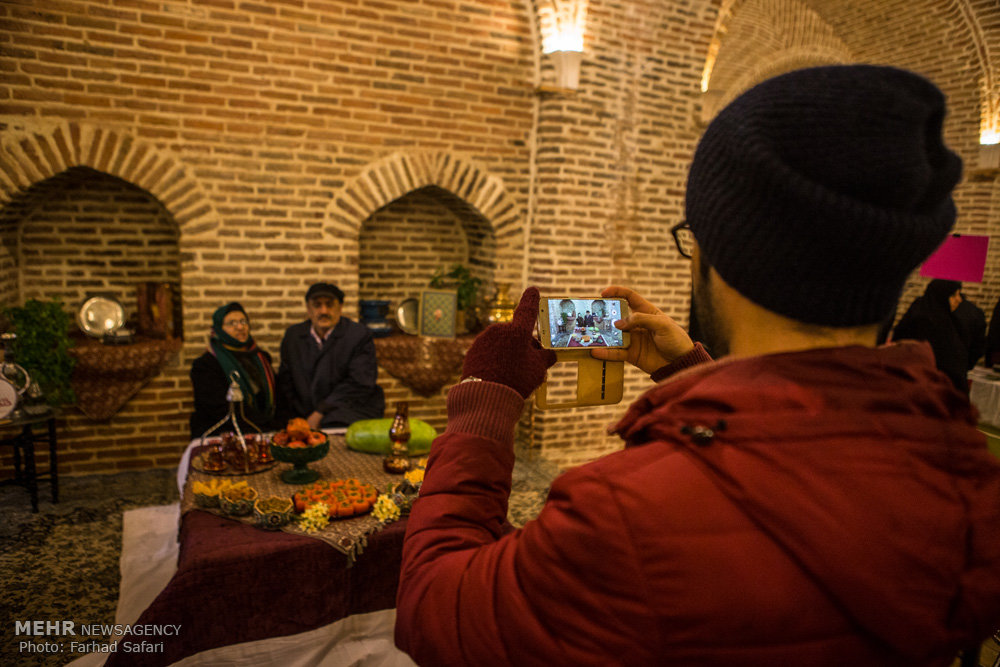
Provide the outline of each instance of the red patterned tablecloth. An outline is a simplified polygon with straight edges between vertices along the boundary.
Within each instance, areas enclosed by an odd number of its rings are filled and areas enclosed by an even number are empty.
[[[265,531],[250,524],[200,509],[189,509],[180,518],[178,569],[166,587],[137,620],[136,625],[180,625],[177,636],[156,636],[162,647],[157,653],[111,653],[105,667],[161,667],[214,648],[274,637],[291,635],[322,627],[346,617],[394,607],[406,526],[405,518],[367,535],[364,553],[355,561],[325,540],[291,532]],[[352,476],[368,480],[373,462],[381,465],[380,457],[337,449],[328,463],[347,467]],[[338,521],[338,526],[360,525],[370,517]],[[286,463],[259,475],[277,475]],[[199,474],[192,470],[185,487],[189,488]]]
[[[385,473],[380,456],[357,452],[347,449],[344,435],[329,435],[330,451],[324,458],[308,464],[309,468],[319,473],[321,480],[354,478],[374,485],[380,493],[385,491],[391,483],[402,482],[403,476]],[[315,533],[306,533],[294,522],[283,527],[282,531],[319,540],[333,547],[347,556],[351,562],[364,550],[369,535],[381,529],[381,523],[369,512],[361,516],[331,521],[325,529]],[[225,476],[224,479],[234,482],[245,481],[263,498],[271,496],[290,497],[306,485],[287,484],[281,478],[281,473],[292,468],[291,464],[278,462],[273,468],[253,474]],[[192,488],[194,481],[208,482],[221,476],[200,472],[193,465],[187,477],[181,504],[182,514],[197,508],[224,516],[219,508],[203,508],[196,505]],[[252,515],[241,517],[227,517],[253,526],[255,520]],[[192,461],[198,461],[199,451],[194,451]]]

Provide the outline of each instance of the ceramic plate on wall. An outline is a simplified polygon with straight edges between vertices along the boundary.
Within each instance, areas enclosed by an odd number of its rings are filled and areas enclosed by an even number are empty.
[[[396,311],[396,321],[401,330],[408,334],[415,335],[419,333],[419,301],[414,298],[410,298],[401,302]]]
[[[81,307],[78,313],[78,323],[82,331],[91,337],[101,338],[106,334],[121,328],[126,320],[123,305],[112,297],[98,296],[87,299]]]

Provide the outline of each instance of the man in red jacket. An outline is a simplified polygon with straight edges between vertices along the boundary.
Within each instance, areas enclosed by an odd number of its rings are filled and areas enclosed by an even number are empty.
[[[626,448],[558,477],[538,518],[515,531],[506,523],[515,422],[555,357],[531,339],[539,292],[527,289],[511,323],[486,329],[467,354],[463,381],[448,393],[448,429],[434,444],[421,493],[409,519],[397,605],[396,642],[423,665],[570,665],[801,666],[948,665],[960,650],[975,646],[1000,624],[1000,467],[975,427],[976,411],[938,370],[927,344],[911,342],[876,348],[878,325],[892,310],[907,276],[942,242],[955,220],[951,191],[960,176],[961,162],[940,140],[945,98],[930,82],[908,72],[886,67],[840,66],[796,71],[762,83],[732,102],[707,129],[691,166],[686,201],[696,313],[721,361],[715,361],[678,326],[630,288],[610,287],[603,295],[627,297],[634,313],[616,325],[634,334],[628,351],[594,350],[596,357],[627,359],[659,382],[634,403],[616,427]]]

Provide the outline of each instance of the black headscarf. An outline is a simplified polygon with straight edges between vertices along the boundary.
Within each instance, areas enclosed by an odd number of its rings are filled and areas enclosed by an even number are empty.
[[[915,300],[901,319],[893,333],[893,340],[911,339],[927,341],[932,347],[935,357],[937,368],[947,375],[958,389],[968,393],[968,382],[966,378],[968,351],[962,340],[952,314],[949,298],[962,288],[960,282],[937,279],[928,284],[923,295]]]
[[[243,307],[237,302],[232,302],[217,309],[213,315],[213,325],[209,344],[210,350],[219,362],[228,380],[234,370],[238,372],[238,382],[243,392],[244,402],[250,405],[260,414],[271,418],[274,413],[275,382],[273,370],[263,351],[258,348],[252,336],[242,343],[224,331],[223,322],[226,315],[235,311],[241,312],[249,320]]]

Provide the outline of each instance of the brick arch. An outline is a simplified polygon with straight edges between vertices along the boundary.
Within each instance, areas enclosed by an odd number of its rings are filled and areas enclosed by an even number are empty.
[[[88,167],[115,177],[144,189],[156,198],[172,216],[183,235],[215,230],[219,217],[198,182],[176,156],[128,133],[75,122],[65,122],[36,125],[22,119],[6,124],[0,143],[0,209],[36,184],[74,167]]]
[[[825,47],[800,47],[785,50],[742,74],[728,86],[723,95],[716,100],[713,112],[718,112],[744,91],[765,80],[796,69],[825,65],[845,64],[848,60],[848,54],[836,49]]]
[[[984,26],[996,20],[998,13],[996,6],[979,0],[950,0],[951,15],[958,16],[955,27],[960,31],[964,31],[965,36],[974,47],[980,84],[979,101],[981,112],[985,118],[1000,114],[1000,97],[995,49],[987,38]],[[748,0],[711,0],[720,5],[712,37],[707,47],[703,80],[707,86],[712,75],[716,57],[727,33],[730,22]],[[800,0],[802,5],[812,10],[829,22],[827,14],[835,11],[837,6],[845,0]],[[724,93],[727,98],[733,98],[733,86]],[[833,59],[828,63],[844,62],[844,59]]]
[[[444,152],[397,152],[369,165],[335,193],[327,214],[326,233],[356,247],[363,222],[375,211],[409,193],[427,186],[436,186],[456,196],[489,223],[497,246],[496,269],[498,279],[518,283],[525,256],[523,249],[524,233],[521,211],[506,189],[502,179],[469,159]]]
[[[762,80],[801,67],[850,62],[854,60],[853,55],[832,26],[805,0],[726,0],[720,10],[714,33],[708,47],[708,56],[703,74],[703,88],[707,85],[704,116],[709,118],[738,95]],[[746,32],[748,26],[754,29],[753,37],[763,26],[761,39],[752,39]],[[748,54],[745,50],[752,43],[756,49]]]

